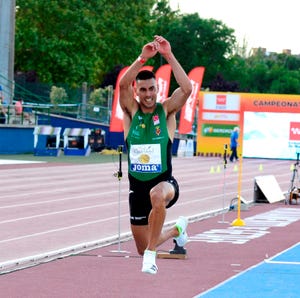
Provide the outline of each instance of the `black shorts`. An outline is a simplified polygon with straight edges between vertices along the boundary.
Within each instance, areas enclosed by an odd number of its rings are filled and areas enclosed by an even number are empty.
[[[161,175],[153,180],[147,181],[140,181],[130,176],[129,177],[130,186],[129,193],[130,220],[132,225],[148,225],[148,220],[149,214],[152,208],[150,197],[150,190],[156,185],[160,182],[164,181],[168,182],[172,184],[174,188],[175,194],[173,198],[165,208],[169,208],[175,204],[178,199],[179,195],[179,188],[178,184],[176,180],[173,176],[165,177]]]

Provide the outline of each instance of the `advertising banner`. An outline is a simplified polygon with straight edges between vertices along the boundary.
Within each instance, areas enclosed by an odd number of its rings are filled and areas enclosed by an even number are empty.
[[[210,156],[223,154],[225,144],[230,145],[230,134],[234,127],[238,126],[240,130],[238,153],[244,157],[259,158],[272,158],[295,159],[300,150],[300,95],[261,94],[239,93],[226,93],[200,92],[197,138],[197,154]]]

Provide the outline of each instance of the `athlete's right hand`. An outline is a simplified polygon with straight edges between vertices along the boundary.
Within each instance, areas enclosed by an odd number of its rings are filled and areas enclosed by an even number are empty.
[[[155,56],[158,50],[157,48],[157,44],[155,42],[151,42],[144,45],[144,46],[142,50],[142,52],[140,56],[143,58],[147,59],[151,58]]]

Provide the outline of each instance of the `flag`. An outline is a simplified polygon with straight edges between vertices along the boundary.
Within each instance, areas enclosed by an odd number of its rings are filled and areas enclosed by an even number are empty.
[[[178,130],[179,134],[187,134],[191,132],[192,131],[192,127],[194,120],[196,104],[202,83],[205,68],[203,67],[196,67],[190,71],[188,75],[192,85],[192,92],[185,104],[182,108],[181,111],[179,125]]]
[[[123,130],[123,112],[121,107],[119,103],[119,82],[121,78],[126,71],[129,67],[127,66],[122,69],[121,70],[118,75],[115,89],[113,101],[112,111],[111,115],[110,128],[109,130],[112,132],[122,132]]]
[[[156,75],[155,73],[158,88],[157,101],[158,102],[164,102],[168,97],[169,88],[170,84],[171,72],[171,66],[168,64],[167,64],[160,66],[160,68],[156,71]]]

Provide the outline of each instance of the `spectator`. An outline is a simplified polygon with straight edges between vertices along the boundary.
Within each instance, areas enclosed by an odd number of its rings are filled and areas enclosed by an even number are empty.
[[[237,151],[238,143],[239,131],[239,127],[235,127],[232,132],[231,134],[230,141],[230,147],[231,151],[230,162],[233,162],[235,158],[237,162],[238,160]]]
[[[23,111],[23,100],[21,99],[15,103],[15,113],[17,116],[21,116]]]

